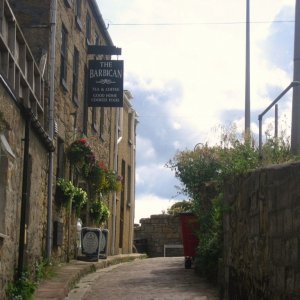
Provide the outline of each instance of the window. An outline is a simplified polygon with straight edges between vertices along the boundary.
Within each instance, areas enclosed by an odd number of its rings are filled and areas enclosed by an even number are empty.
[[[74,1],[70,0],[64,0],[65,6],[69,8],[71,8],[73,3],[72,2]]]
[[[73,65],[73,78],[72,95],[72,99],[74,103],[78,106],[78,85],[79,67],[79,51],[75,48],[74,47]]]
[[[128,143],[132,144],[132,121],[133,115],[134,114],[130,113],[128,115]]]
[[[100,110],[100,137],[103,141],[105,138],[105,111],[104,107],[101,107]]]
[[[75,20],[77,28],[77,29],[81,31],[82,30],[81,13],[81,6],[82,0],[76,0],[75,7]]]
[[[57,143],[57,170],[56,175],[57,177],[64,178],[65,164],[65,158],[64,145],[64,141],[60,138],[58,138]]]
[[[95,45],[100,45],[100,38],[98,34],[99,33],[95,33]]]
[[[118,112],[117,110],[117,118],[118,134],[118,139],[122,137],[123,137],[123,111],[124,113],[123,108],[117,108]]]
[[[91,40],[91,18],[89,14],[87,12],[86,19],[86,34],[87,44],[90,44]]]
[[[132,173],[131,175],[131,166],[128,166],[127,169],[127,205],[130,206],[131,204],[131,177]]]
[[[96,111],[96,107],[92,107],[92,126],[93,130],[97,131],[96,122],[97,124]]]
[[[64,25],[62,25],[61,38],[61,71],[60,69],[61,75],[60,73],[61,79],[61,83],[65,90],[67,90],[67,49],[68,33]]]
[[[76,15],[80,20],[81,16],[81,0],[76,0],[75,9],[75,13]]]

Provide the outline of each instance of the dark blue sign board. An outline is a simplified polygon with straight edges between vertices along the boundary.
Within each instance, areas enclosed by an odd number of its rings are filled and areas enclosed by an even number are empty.
[[[123,107],[123,65],[124,65],[122,60],[89,60],[88,75],[88,97],[87,101],[89,107]]]

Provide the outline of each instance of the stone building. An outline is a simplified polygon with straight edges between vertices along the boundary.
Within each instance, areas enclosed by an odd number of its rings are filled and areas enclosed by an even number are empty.
[[[117,218],[116,223],[120,227],[116,229],[116,248],[118,248],[119,253],[129,253],[132,251],[133,243],[134,216],[135,200],[135,173],[136,141],[136,136],[135,136],[137,121],[137,115],[132,105],[132,101],[133,97],[129,91],[124,91],[124,106],[119,110],[118,125],[118,134],[117,145],[118,149],[117,164],[118,173],[122,176],[124,184],[122,191],[118,194],[116,206],[117,212],[116,216]]]
[[[62,177],[81,187],[85,187],[80,177],[71,167],[65,153],[72,142],[83,137],[87,139],[97,161],[103,162],[109,169],[114,170],[124,179],[122,191],[110,194],[106,198],[111,215],[106,225],[109,231],[109,254],[128,253],[132,252],[135,175],[135,134],[137,117],[131,103],[132,97],[128,91],[124,92],[124,108],[105,107],[89,108],[86,101],[87,85],[86,77],[89,59],[106,60],[112,58],[107,55],[88,55],[88,45],[114,46],[95,0],[56,0],[49,1],[27,0],[0,0],[0,134],[1,139],[0,160],[0,291],[17,274],[45,257],[58,261],[68,261],[76,256],[76,214],[60,208],[55,201],[56,181],[58,177]]]

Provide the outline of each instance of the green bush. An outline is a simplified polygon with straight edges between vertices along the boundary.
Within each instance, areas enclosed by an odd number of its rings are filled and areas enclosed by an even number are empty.
[[[211,146],[204,144],[193,151],[187,150],[179,152],[167,163],[167,167],[174,171],[181,184],[179,188],[179,192],[192,198],[192,204],[193,212],[198,216],[200,227],[198,231],[199,235],[200,244],[195,262],[196,268],[202,274],[214,281],[217,281],[218,265],[219,258],[222,256],[222,215],[224,210],[223,201],[224,182],[229,182],[235,177],[257,168],[271,164],[282,163],[282,162],[295,159],[290,152],[290,147],[287,139],[283,137],[276,139],[267,134],[265,143],[261,154],[255,146],[253,141],[249,137],[245,142],[238,136],[234,127],[231,127],[229,131],[224,131],[221,135],[221,141],[219,145]]]

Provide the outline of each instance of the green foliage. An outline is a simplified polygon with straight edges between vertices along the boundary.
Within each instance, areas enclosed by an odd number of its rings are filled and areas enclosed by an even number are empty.
[[[93,221],[98,225],[98,224],[100,225],[107,221],[110,215],[110,212],[108,207],[101,199],[97,199],[91,203],[90,210],[90,215]]]
[[[236,140],[230,148],[219,148],[221,169],[220,167],[220,179],[222,180],[227,179],[231,177],[245,173],[250,170],[258,167],[261,163],[258,151],[248,143],[244,143],[240,141]]]
[[[202,214],[200,217],[200,225],[199,232],[200,246],[198,249],[197,256],[195,262],[195,267],[198,273],[208,278],[212,282],[217,282],[218,266],[218,258],[222,256],[222,211],[223,213],[222,204],[222,200],[223,196],[221,193],[217,198],[213,200],[212,204],[212,208],[208,214]]]
[[[285,162],[290,160],[294,160],[295,158],[291,153],[290,144],[287,138],[285,138],[282,136],[278,138],[274,138],[269,135],[269,133],[266,133],[266,141],[262,148],[263,162],[264,165],[275,164],[277,164]]]
[[[184,200],[179,202],[174,203],[171,207],[167,209],[167,213],[170,215],[172,215],[176,216],[180,214],[180,213],[184,213],[193,211],[193,205],[191,201],[188,201]]]
[[[80,216],[81,210],[88,200],[87,192],[85,191],[81,188],[73,185],[74,184],[70,181],[66,180],[62,178],[58,178],[57,180],[56,187],[56,202],[60,205],[66,208],[69,208],[70,202],[71,200],[72,202],[72,207],[75,211],[76,212],[76,216]]]
[[[47,260],[44,260],[35,262],[34,274],[30,276],[29,272],[23,272],[20,278],[13,282],[9,283],[6,289],[6,297],[10,300],[34,300],[33,295],[37,287],[38,283],[42,280],[51,276],[52,272],[52,264]]]
[[[75,187],[71,181],[66,180],[62,178],[58,178],[56,184],[56,202],[62,206],[67,207],[72,199],[75,193]]]
[[[221,165],[220,165],[218,149],[213,147],[211,149],[208,145],[204,145],[202,148],[196,151],[186,151],[178,152],[173,159],[168,162],[167,166],[172,169],[175,173],[175,177],[179,178],[182,184],[183,184],[180,191],[194,199],[203,188],[207,182],[215,180],[218,176]]]
[[[75,169],[81,176],[89,185],[91,191],[94,195],[97,193],[105,193],[116,192],[121,191],[122,187],[122,178],[114,171],[107,168],[103,162],[98,162],[96,159],[92,149],[85,138],[81,138],[81,139],[74,141],[69,147],[67,151],[67,156],[71,164]]]
[[[74,187],[74,192],[72,200],[72,208],[75,209],[76,213],[76,216],[79,217],[80,215],[81,210],[86,203],[87,203],[88,199],[87,192],[83,190],[84,189],[78,187]]]
[[[47,259],[42,259],[44,260],[38,261],[36,262],[35,267],[35,278],[36,282],[40,282],[42,280],[51,276],[52,272],[52,267],[53,267],[51,262]]]
[[[222,202],[223,197],[224,183],[229,181],[235,177],[257,168],[271,164],[280,163],[294,158],[290,153],[290,148],[288,139],[282,137],[276,139],[267,134],[265,143],[260,154],[249,136],[245,143],[237,134],[235,126],[221,132],[221,145],[209,146],[205,143],[202,147],[198,147],[193,151],[187,150],[179,152],[168,162],[167,167],[171,168],[181,183],[180,192],[191,197],[194,209],[194,213],[198,216],[200,225],[199,234],[200,245],[196,261],[196,268],[211,280],[217,279],[217,272],[218,260],[222,253],[222,214],[224,210]]]
[[[24,272],[20,278],[13,283],[8,284],[8,286],[6,290],[6,295],[8,299],[17,300],[32,300],[34,292],[37,286],[36,280],[32,280],[27,272]]]

